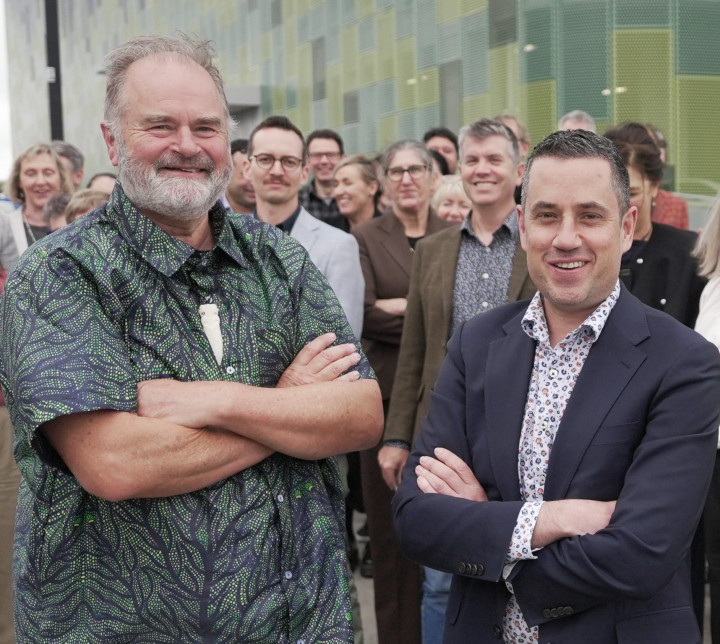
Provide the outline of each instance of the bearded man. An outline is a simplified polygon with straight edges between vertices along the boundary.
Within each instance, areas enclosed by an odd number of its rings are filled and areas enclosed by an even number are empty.
[[[15,428],[15,454],[23,474],[18,513],[15,560],[17,642],[344,642],[352,639],[344,540],[343,492],[333,455],[366,448],[377,442],[383,419],[378,386],[330,287],[295,240],[252,218],[227,213],[218,201],[231,175],[229,136],[232,125],[222,83],[207,46],[183,38],[134,39],[110,54],[106,61],[107,87],[103,136],[120,177],[108,203],[28,251],[9,280],[0,307],[0,379]]]

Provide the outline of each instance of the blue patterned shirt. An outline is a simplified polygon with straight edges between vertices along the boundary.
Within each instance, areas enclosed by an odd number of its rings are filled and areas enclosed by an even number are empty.
[[[108,204],[29,248],[9,279],[0,304],[0,376],[15,429],[15,454],[22,472],[15,547],[16,619],[18,642],[124,643],[257,642],[349,642],[353,637],[344,542],[343,492],[335,460],[305,461],[276,453],[255,466],[197,492],[169,497],[110,502],[85,492],[37,428],[57,416],[102,409],[136,412],[138,381],[168,377],[183,381],[225,380],[272,388],[299,350],[311,339],[332,330],[341,342],[353,342],[353,335],[331,289],[296,240],[250,217],[225,213],[219,204],[210,212],[216,243],[211,251],[198,251],[164,232],[133,207],[118,185]],[[219,365],[202,328],[198,306],[210,293],[217,304],[225,347]],[[357,367],[363,377],[373,377],[365,357]]]

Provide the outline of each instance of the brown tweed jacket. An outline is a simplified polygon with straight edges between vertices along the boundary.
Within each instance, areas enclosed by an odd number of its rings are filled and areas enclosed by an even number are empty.
[[[446,353],[446,344],[449,339],[456,268],[460,245],[460,227],[456,226],[419,242],[415,254],[400,352],[383,440],[403,440],[410,443],[419,430],[420,423],[426,414],[431,391]],[[508,302],[532,297],[537,291],[528,274],[526,255],[518,242],[509,284]]]

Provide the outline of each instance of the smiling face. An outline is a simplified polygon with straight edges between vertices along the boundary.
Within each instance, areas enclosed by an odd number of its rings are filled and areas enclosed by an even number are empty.
[[[51,155],[42,153],[25,159],[21,162],[19,176],[19,187],[24,197],[24,203],[26,210],[32,213],[41,213],[49,198],[61,190],[61,179],[57,164]]]
[[[119,168],[119,179],[128,198],[146,216],[182,221],[199,219],[205,215],[227,185],[232,172],[226,118],[223,102],[209,74],[197,64],[177,58],[154,55],[135,61],[128,69],[123,91],[123,107],[119,137],[104,123],[103,131],[111,160]]]
[[[601,158],[584,158],[562,159],[551,157],[539,157],[532,164],[524,210],[519,207],[521,243],[527,253],[529,274],[542,295],[546,318],[552,330],[555,323],[576,328],[610,294],[618,278],[621,256],[631,246],[636,210],[633,206],[625,213],[620,212],[616,194],[612,187],[610,162]]]
[[[308,145],[307,153],[309,166],[315,180],[321,183],[327,184],[332,181],[333,170],[343,156],[340,150],[340,146],[334,139],[324,138],[314,138]]]
[[[524,166],[522,163],[517,164],[513,163],[511,143],[507,138],[497,135],[491,135],[480,140],[467,137],[462,144],[460,170],[464,188],[473,205],[479,207],[507,204],[510,209],[514,203],[514,190],[521,183]]]
[[[472,205],[466,196],[462,196],[455,194],[449,194],[440,200],[436,209],[436,213],[439,217],[452,223],[461,223],[465,218],[472,207]]]
[[[338,169],[335,174],[333,191],[332,195],[338,206],[339,211],[345,216],[351,218],[365,211],[374,211],[374,196],[378,188],[377,182],[365,183],[360,171],[356,165],[350,164]]]

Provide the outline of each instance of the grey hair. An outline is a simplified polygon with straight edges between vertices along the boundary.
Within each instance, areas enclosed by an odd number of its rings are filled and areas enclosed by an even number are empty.
[[[84,156],[80,150],[74,145],[65,141],[59,140],[52,140],[51,145],[57,154],[68,159],[74,173],[75,172],[82,170],[84,166]]]
[[[582,123],[588,127],[581,128],[594,133],[596,132],[596,124],[592,115],[587,112],[577,109],[579,110],[574,110],[567,113],[558,120],[558,130],[563,129],[563,123],[568,120],[574,120]]]
[[[119,135],[119,127],[124,108],[123,92],[128,70],[134,62],[150,56],[161,56],[167,59],[178,58],[198,64],[210,75],[217,89],[222,101],[227,122],[228,137],[234,128],[234,123],[231,118],[221,76],[212,61],[214,52],[209,41],[196,41],[183,34],[178,37],[162,36],[149,36],[132,39],[109,53],[105,59],[105,70],[107,81],[104,111],[105,123],[115,135]]]
[[[485,118],[466,125],[461,128],[458,138],[461,164],[464,157],[464,144],[467,139],[471,139],[477,141],[481,141],[492,136],[500,136],[508,140],[510,149],[510,156],[514,165],[520,164],[520,154],[518,141],[511,129],[504,124],[498,121]]]
[[[710,216],[697,241],[693,254],[698,259],[698,274],[703,277],[710,278],[720,276],[720,195],[719,193],[709,211]]]
[[[421,158],[431,172],[433,168],[433,160],[429,151],[421,141],[410,139],[395,142],[388,147],[383,154],[382,159],[382,167],[385,173],[386,173],[396,153],[403,150],[408,150],[415,151]]]
[[[560,130],[549,135],[535,147],[526,164],[522,184],[522,205],[524,210],[526,201],[531,169],[535,159],[544,157],[562,159],[598,158],[607,160],[610,165],[612,184],[622,215],[628,210],[630,201],[629,175],[622,157],[614,144],[608,139],[591,132],[583,130]]]

